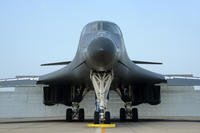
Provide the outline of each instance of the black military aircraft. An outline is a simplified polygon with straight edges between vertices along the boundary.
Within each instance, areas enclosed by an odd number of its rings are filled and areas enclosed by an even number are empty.
[[[163,75],[146,70],[136,65],[137,64],[163,64],[158,62],[151,62],[132,60],[128,57],[125,47],[123,37],[119,27],[114,23],[106,21],[97,21],[87,24],[83,29],[81,35],[77,52],[74,59],[71,61],[43,64],[41,66],[58,65],[67,65],[60,70],[41,76],[37,79],[37,84],[41,84],[45,87],[43,87],[44,104],[47,105],[63,104],[72,107],[66,110],[66,120],[71,121],[76,118],[81,121],[84,121],[84,109],[79,107],[79,103],[83,100],[84,96],[91,90],[95,92],[95,100],[96,108],[94,112],[94,123],[110,123],[110,113],[107,109],[107,104],[109,97],[109,91],[112,90],[116,91],[119,95],[124,103],[125,107],[120,109],[120,120],[124,121],[129,118],[134,121],[138,121],[138,110],[134,106],[144,103],[148,103],[152,105],[160,104],[161,100],[160,91],[160,84],[165,83],[169,85],[200,85],[200,79],[193,77],[184,77],[182,76],[176,77],[168,75]]]

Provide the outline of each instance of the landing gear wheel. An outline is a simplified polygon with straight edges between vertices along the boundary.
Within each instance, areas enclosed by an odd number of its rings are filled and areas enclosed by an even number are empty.
[[[99,124],[99,120],[100,116],[99,118],[99,112],[96,112],[95,110],[94,115],[94,124]]]
[[[72,120],[72,118],[73,112],[71,108],[68,108],[66,111],[66,121],[71,122]]]
[[[79,110],[78,116],[78,120],[81,122],[83,122],[85,118],[84,114],[84,110],[85,109],[81,108]]]
[[[133,122],[137,122],[138,120],[138,109],[137,108],[133,108],[132,111],[132,120]]]
[[[125,108],[121,108],[120,111],[120,121],[125,121],[126,119],[126,112]]]
[[[107,111],[105,113],[105,124],[110,124],[111,123],[110,120],[110,113],[111,112]]]

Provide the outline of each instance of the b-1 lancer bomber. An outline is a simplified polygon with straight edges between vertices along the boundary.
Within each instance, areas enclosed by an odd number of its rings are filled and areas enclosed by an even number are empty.
[[[134,106],[145,103],[152,105],[158,105],[161,101],[161,90],[160,84],[194,86],[200,85],[200,79],[197,77],[178,76],[166,75],[155,73],[140,67],[136,64],[163,64],[159,62],[153,62],[133,60],[128,57],[124,42],[122,33],[119,27],[114,23],[106,21],[97,21],[87,24],[83,29],[80,38],[78,49],[74,58],[72,61],[68,61],[52,63],[42,64],[42,66],[57,65],[65,65],[64,67],[54,72],[40,76],[36,80],[36,84],[42,84],[43,90],[44,104],[49,106],[57,104],[62,104],[68,106],[66,110],[66,120],[71,121],[77,118],[80,122],[85,120],[84,108],[79,108],[79,104],[83,99],[86,94],[90,91],[95,91],[95,96],[94,123],[110,123],[111,120],[107,105],[109,98],[109,91],[113,90],[117,92],[124,103],[124,108],[119,109],[120,119],[122,121],[129,119],[133,121],[138,121],[138,110]]]

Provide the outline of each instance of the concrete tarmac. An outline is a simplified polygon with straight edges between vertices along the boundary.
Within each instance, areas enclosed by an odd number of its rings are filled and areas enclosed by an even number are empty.
[[[47,120],[41,121],[43,120],[35,121],[36,120],[30,121],[24,121],[20,120],[10,121],[1,121],[0,119],[0,133],[101,133],[101,129],[99,128],[89,128],[88,129],[87,124],[92,122],[93,121],[79,122],[66,122],[63,120]],[[115,121],[113,122],[117,124],[117,128],[108,128],[104,131],[107,133],[199,133],[200,131],[200,121],[190,120],[155,120],[151,119],[151,120],[146,119],[148,120],[143,119],[136,123],[130,122],[123,122]]]

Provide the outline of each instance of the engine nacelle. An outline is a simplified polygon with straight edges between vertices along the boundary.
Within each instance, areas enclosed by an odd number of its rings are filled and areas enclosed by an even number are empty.
[[[51,106],[57,104],[63,104],[67,106],[72,106],[72,102],[78,102],[78,103],[82,101],[83,97],[82,95],[83,93],[83,89],[78,88],[74,87],[58,86],[51,86],[47,87],[43,87],[43,103],[46,105]]]
[[[160,90],[160,86],[150,85],[136,85],[138,86],[134,86],[132,92],[132,104],[133,106],[138,105],[144,103],[148,103],[152,105],[155,105],[160,104],[161,100]]]
[[[127,87],[121,87],[120,89],[121,97],[122,101],[127,102],[131,102],[133,106],[134,106],[144,103],[148,103],[152,105],[155,105],[160,104],[161,100],[160,91],[160,86],[150,85],[136,84],[138,85],[131,85]]]

